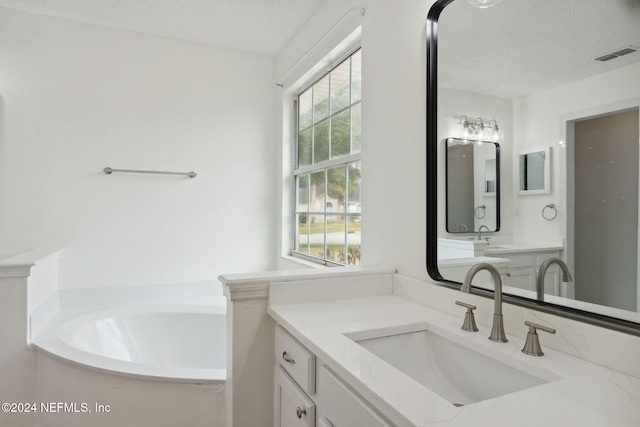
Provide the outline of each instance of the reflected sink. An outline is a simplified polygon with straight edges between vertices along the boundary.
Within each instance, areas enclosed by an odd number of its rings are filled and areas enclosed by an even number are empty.
[[[535,375],[494,359],[477,351],[426,330],[417,331],[364,339],[358,339],[357,333],[350,336],[358,344],[456,406],[462,406],[541,385],[560,378],[554,374],[546,372]]]
[[[500,249],[501,250],[508,249],[512,249],[513,247],[513,246],[497,244],[492,244],[488,246],[487,246],[485,250],[487,251]]]

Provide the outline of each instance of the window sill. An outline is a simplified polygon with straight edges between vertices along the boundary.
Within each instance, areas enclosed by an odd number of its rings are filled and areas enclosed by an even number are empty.
[[[282,255],[280,258],[286,263],[292,263],[295,265],[299,265],[308,268],[328,268],[327,266],[322,264],[310,261],[291,255]]]

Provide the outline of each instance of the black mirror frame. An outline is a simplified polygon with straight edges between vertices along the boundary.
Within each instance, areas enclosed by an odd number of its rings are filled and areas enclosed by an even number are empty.
[[[438,93],[437,76],[438,20],[444,8],[456,0],[437,0],[430,9],[427,16],[426,29],[426,85],[427,89],[426,134],[426,268],[429,276],[435,281],[444,286],[459,290],[461,283],[443,278],[438,268],[437,255],[438,225],[438,160],[437,97]],[[625,320],[564,306],[513,295],[505,294],[503,298],[504,302],[594,325],[640,337],[640,324]],[[493,299],[493,291],[473,287],[472,293]]]
[[[496,227],[489,232],[498,232],[500,229],[500,197],[501,193],[500,188],[500,154],[501,152],[499,143],[490,141],[480,141],[481,143],[494,145],[496,157],[495,156],[496,164],[495,198],[496,220]],[[474,233],[474,230],[460,231],[453,231],[449,229],[450,200],[449,195],[450,184],[449,179],[449,150],[448,144],[450,140],[459,138],[448,138],[445,140],[446,164],[446,199],[445,220],[447,232],[452,234],[459,233]],[[474,217],[476,213],[474,210]]]

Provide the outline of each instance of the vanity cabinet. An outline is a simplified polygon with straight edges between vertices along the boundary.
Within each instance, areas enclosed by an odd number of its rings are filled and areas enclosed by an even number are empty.
[[[317,357],[298,341],[281,326],[277,326],[275,336],[275,353],[276,359],[274,401],[274,427],[347,427],[356,426],[379,427],[393,427],[380,414],[328,367],[316,358]]]
[[[536,279],[538,270],[541,264],[548,258],[559,258],[559,251],[555,251],[521,252],[496,254],[490,256],[508,259],[510,260],[507,270],[502,277],[504,285],[516,288],[523,289],[536,292]],[[552,295],[560,295],[560,271],[557,265],[553,265],[546,271],[545,278],[545,293]]]
[[[275,334],[275,353],[276,363],[274,380],[275,385],[274,398],[275,402],[274,413],[274,427],[315,427],[315,403],[309,398],[315,394],[315,356],[284,329],[278,325]]]
[[[274,426],[281,427],[315,427],[315,404],[302,390],[281,366],[276,366],[275,375],[275,401]]]
[[[378,427],[390,427],[393,425],[386,421],[372,409],[372,407],[366,402],[331,370],[330,368],[323,364],[320,364],[318,370],[318,389],[323,391],[319,393],[317,413],[320,421],[327,423],[326,426],[343,427],[357,426]]]

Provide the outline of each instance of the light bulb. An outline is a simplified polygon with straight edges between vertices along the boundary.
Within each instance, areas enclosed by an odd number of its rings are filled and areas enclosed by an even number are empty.
[[[487,8],[492,7],[501,2],[503,0],[468,0],[470,4],[478,8]]]
[[[499,128],[496,121],[492,120],[493,125],[491,126],[492,132],[492,140],[493,142],[497,142],[501,141],[504,137],[503,133]]]
[[[476,131],[476,135],[478,140],[483,140],[485,137],[485,130],[483,122],[481,118],[477,118],[475,124],[474,124],[477,130]]]
[[[472,138],[474,133],[474,132],[470,125],[466,116],[461,116],[459,124],[460,123],[461,123],[463,127],[463,131],[462,138],[466,140]]]

